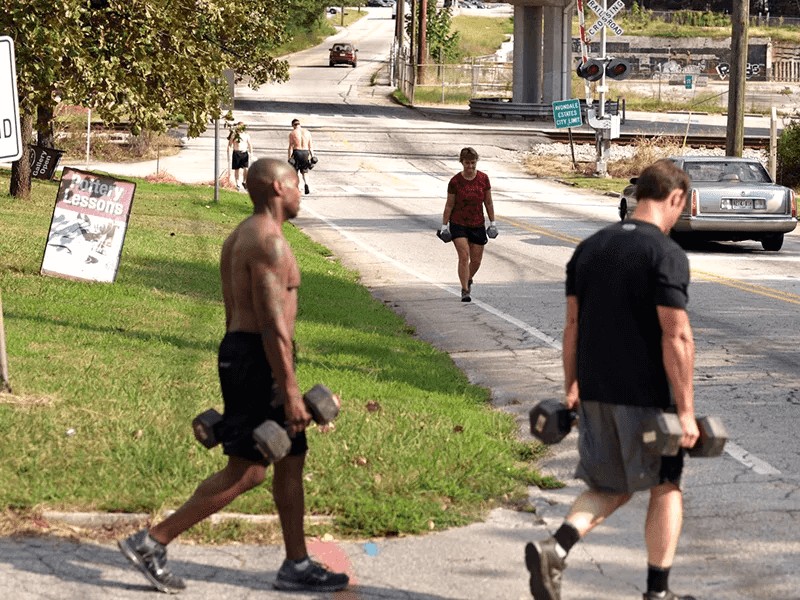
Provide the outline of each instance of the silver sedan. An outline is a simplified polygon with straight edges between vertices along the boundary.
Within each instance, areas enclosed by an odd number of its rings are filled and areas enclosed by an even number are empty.
[[[793,231],[797,225],[797,202],[794,190],[774,183],[759,160],[733,157],[683,156],[670,158],[690,176],[692,184],[685,207],[671,234],[677,239],[727,240],[733,241],[752,240],[760,241],[764,250],[777,251],[782,247],[784,234]],[[636,178],[632,178],[629,186],[623,191],[619,206],[620,219],[629,218],[636,204]]]

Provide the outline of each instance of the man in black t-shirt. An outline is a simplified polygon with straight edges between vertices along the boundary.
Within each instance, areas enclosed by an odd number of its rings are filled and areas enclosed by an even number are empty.
[[[566,406],[579,412],[579,464],[575,474],[589,486],[575,501],[563,523],[552,538],[527,544],[525,553],[532,595],[537,600],[559,600],[564,561],[572,546],[639,491],[651,491],[645,527],[648,567],[646,600],[693,600],[692,596],[678,596],[668,589],[668,576],[674,558],[682,522],[682,495],[680,487],[683,453],[675,457],[654,456],[643,448],[642,437],[644,421],[664,410],[676,411],[683,431],[681,446],[689,449],[699,438],[693,407],[694,342],[686,309],[690,267],[685,253],[668,235],[686,202],[690,184],[688,176],[670,160],[663,159],[644,170],[637,181],[637,206],[631,219],[604,228],[579,244],[567,266],[567,306],[563,342]]]

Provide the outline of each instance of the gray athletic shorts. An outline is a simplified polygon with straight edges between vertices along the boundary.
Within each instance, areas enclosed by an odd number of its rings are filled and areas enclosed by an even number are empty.
[[[615,493],[632,493],[648,489],[669,481],[679,487],[683,465],[683,450],[676,457],[663,457],[645,448],[642,442],[642,434],[646,420],[662,412],[661,408],[619,405],[583,400],[578,406],[579,422],[579,439],[578,444],[580,460],[575,476],[584,481],[593,490]]]

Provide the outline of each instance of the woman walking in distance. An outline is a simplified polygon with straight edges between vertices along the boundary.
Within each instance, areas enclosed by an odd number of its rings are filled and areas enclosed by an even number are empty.
[[[452,177],[448,184],[447,199],[443,214],[439,236],[445,241],[452,239],[458,255],[458,272],[461,288],[461,302],[470,302],[473,279],[480,267],[487,237],[495,238],[498,233],[496,228],[490,181],[484,172],[477,170],[478,153],[472,147],[466,147],[461,150],[459,159],[463,168],[461,172]],[[490,222],[489,228],[485,228],[484,205]]]

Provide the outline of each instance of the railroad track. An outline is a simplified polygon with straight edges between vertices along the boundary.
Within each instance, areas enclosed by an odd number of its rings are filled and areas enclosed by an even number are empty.
[[[725,148],[726,142],[725,136],[690,135],[686,139],[686,145],[693,148],[703,147],[710,148]],[[744,147],[755,149],[767,149],[769,145],[769,138],[761,136],[744,136]],[[574,144],[593,144],[595,140],[595,133],[586,131],[572,131],[572,137]],[[613,140],[613,144],[624,145],[632,145],[645,136],[630,134],[621,134],[620,138]],[[567,131],[557,131],[544,134],[553,142],[564,143],[569,143],[569,135]],[[665,136],[666,137],[673,137],[683,142],[683,135]]]

